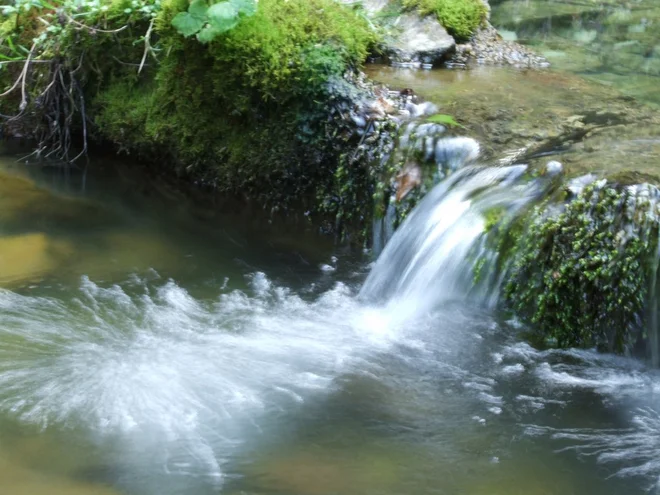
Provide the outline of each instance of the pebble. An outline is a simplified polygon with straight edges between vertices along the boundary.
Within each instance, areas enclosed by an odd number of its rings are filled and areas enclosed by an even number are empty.
[[[465,67],[470,62],[475,62],[482,65],[505,65],[523,68],[547,68],[550,64],[546,59],[527,48],[515,42],[505,41],[493,26],[489,25],[478,31],[468,43],[457,45],[455,54],[447,64],[451,67]]]

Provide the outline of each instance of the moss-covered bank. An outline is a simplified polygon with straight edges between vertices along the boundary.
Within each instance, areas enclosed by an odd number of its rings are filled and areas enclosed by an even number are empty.
[[[115,0],[106,2],[93,0],[80,7],[62,3],[17,8],[6,20],[0,55],[13,60],[0,71],[0,89],[9,93],[0,100],[0,113],[6,115],[5,126],[11,133],[36,137],[44,153],[72,158],[71,151],[84,135],[101,142],[111,142],[121,151],[132,153],[157,165],[161,171],[173,171],[189,181],[211,187],[218,193],[250,200],[276,211],[294,207],[330,219],[327,226],[330,230],[349,221],[359,226],[370,205],[369,152],[358,148],[364,138],[357,132],[356,109],[373,94],[367,84],[360,83],[357,70],[378,39],[368,21],[356,11],[332,0],[261,0],[254,15],[242,17],[233,29],[215,36],[209,44],[181,34],[171,21],[189,8],[188,0]]]
[[[465,41],[469,39],[482,24],[486,21],[488,12],[487,4],[480,0],[403,0],[404,8],[417,9],[421,15],[435,15],[448,32],[459,41]]]
[[[149,80],[132,81],[116,78],[94,100],[96,121],[102,134],[119,145],[140,151],[144,156],[156,154],[173,159],[177,169],[214,186],[219,192],[243,195],[277,207],[308,196],[319,186],[326,187],[337,161],[336,144],[327,133],[339,131],[329,120],[333,106],[351,105],[358,92],[344,78],[345,72],[363,61],[374,38],[366,23],[348,10],[328,0],[279,2],[275,0],[264,0],[254,17],[244,20],[237,28],[206,46],[193,39],[183,39],[171,25],[171,18],[186,7],[185,0],[166,3],[156,25],[164,56]]]

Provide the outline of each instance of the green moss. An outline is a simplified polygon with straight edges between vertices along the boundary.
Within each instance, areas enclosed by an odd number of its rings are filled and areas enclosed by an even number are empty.
[[[597,347],[609,351],[622,352],[632,347],[643,331],[640,325],[647,297],[649,264],[657,249],[658,217],[649,200],[632,194],[628,189],[597,183],[586,188],[579,196],[568,203],[562,211],[550,215],[546,207],[538,207],[530,214],[529,228],[515,245],[515,261],[505,288],[506,299],[516,312],[532,321],[544,339],[555,340],[560,347]]]
[[[189,4],[184,0],[166,0],[155,25],[163,53],[156,71],[147,82],[115,78],[95,99],[93,106],[99,133],[121,147],[172,164],[177,171],[227,194],[248,198],[274,209],[295,205],[337,216],[357,211],[369,194],[367,172],[353,163],[360,155],[351,154],[342,169],[338,155],[357,144],[358,138],[343,132],[337,109],[344,108],[356,95],[357,90],[344,79],[344,74],[364,60],[375,39],[368,23],[354,12],[331,0],[260,0],[257,14],[243,20],[238,27],[205,45],[179,35],[171,25],[171,19]]]
[[[471,37],[479,26],[485,21],[487,13],[487,8],[481,0],[403,0],[403,4],[405,8],[417,8],[422,15],[429,15],[434,14],[451,35],[455,37],[458,41],[465,41]]]
[[[485,227],[484,229],[487,234],[489,232],[500,223],[504,217],[506,210],[504,207],[497,206],[489,209],[484,213],[485,223]]]
[[[172,18],[189,7],[189,0],[140,0],[142,7],[135,9],[133,0],[106,0],[102,11],[82,17],[87,28],[65,23],[56,31],[45,31],[38,20],[39,15],[54,16],[37,8],[21,17],[11,36],[28,48],[33,37],[41,37],[37,58],[52,60],[54,64],[33,64],[28,114],[36,117],[37,122],[26,127],[50,129],[58,118],[44,119],[38,96],[50,82],[50,70],[62,71],[65,82],[75,69],[75,89],[85,96],[87,117],[96,125],[87,129],[93,138],[114,143],[117,148],[140,156],[191,181],[207,185],[224,194],[238,196],[276,210],[296,205],[362,227],[366,216],[370,214],[373,174],[363,162],[373,159],[366,145],[357,150],[361,142],[344,119],[363,91],[347,81],[378,40],[368,21],[358,12],[332,0],[260,0],[256,14],[242,19],[237,27],[205,44],[183,36],[172,26]],[[0,103],[2,113],[16,112],[20,101],[5,98]],[[147,65],[137,70],[145,50],[144,36],[154,19],[146,57]],[[11,86],[17,74],[0,75],[0,85]],[[76,113],[71,131],[81,124],[80,115]],[[9,50],[9,45],[0,43],[0,49]]]

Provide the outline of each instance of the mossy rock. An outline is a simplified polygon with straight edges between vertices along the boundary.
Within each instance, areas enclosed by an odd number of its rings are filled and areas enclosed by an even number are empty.
[[[657,248],[659,222],[653,187],[643,186],[640,192],[603,180],[592,183],[565,205],[540,205],[527,216],[527,229],[513,248],[515,262],[507,277],[505,296],[509,304],[518,314],[531,320],[544,339],[553,341],[560,347],[596,347],[605,351],[623,353],[631,350],[644,336],[644,315]]]
[[[361,64],[376,40],[368,22],[353,11],[331,0],[262,0],[255,16],[244,19],[236,28],[205,45],[179,35],[171,25],[171,19],[188,5],[186,1],[167,0],[155,26],[165,55],[149,79],[137,82],[124,78],[114,78],[95,98],[92,106],[99,134],[122,149],[137,153],[149,160],[163,163],[186,178],[211,187],[225,195],[246,198],[275,209],[303,203],[314,210],[315,190],[325,190],[329,195],[339,155],[348,146],[330,113],[359,95],[359,91],[344,79],[344,74]]]
[[[435,15],[440,22],[457,41],[466,41],[474,34],[478,27],[484,23],[488,14],[488,9],[486,4],[481,0],[403,0],[403,4],[405,8],[417,8],[421,15]]]

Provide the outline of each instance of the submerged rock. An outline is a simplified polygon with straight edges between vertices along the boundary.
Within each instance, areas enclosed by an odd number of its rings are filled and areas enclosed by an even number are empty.
[[[57,267],[60,262],[70,256],[73,252],[71,246],[65,242],[53,240],[41,233],[21,235],[0,238],[0,287],[11,287],[21,283],[41,280],[46,275]]]
[[[251,469],[261,482],[259,488],[265,487],[269,490],[277,490],[293,495],[329,495],[343,493],[390,492],[399,480],[400,474],[398,454],[388,455],[365,448],[358,450],[357,456],[347,455],[328,450],[324,451],[318,448],[307,448],[281,454],[257,461]]]
[[[34,495],[38,494],[59,495],[120,495],[117,491],[107,486],[71,480],[61,477],[45,474],[31,469],[0,456],[0,493],[15,495]]]
[[[20,233],[32,231],[43,231],[52,228],[61,228],[63,224],[83,228],[94,228],[104,224],[108,225],[116,222],[117,217],[97,203],[87,199],[60,195],[40,187],[29,179],[8,173],[0,170],[0,227],[4,233]]]

